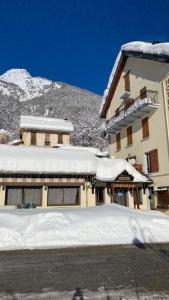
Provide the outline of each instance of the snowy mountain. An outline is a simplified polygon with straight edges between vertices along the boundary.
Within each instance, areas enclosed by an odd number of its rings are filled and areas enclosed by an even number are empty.
[[[100,136],[103,121],[99,117],[99,109],[101,101],[101,97],[93,93],[65,83],[56,82],[40,77],[32,77],[25,69],[11,69],[0,76],[0,127],[13,133],[15,139],[19,130],[19,124],[20,114],[29,115],[63,118],[69,119],[73,122],[75,130],[72,136],[72,144],[75,145],[87,146],[105,148],[105,141]]]
[[[3,95],[8,95],[11,91],[11,85],[7,85],[7,83],[11,83],[14,90],[16,89],[16,96],[19,96],[19,101],[23,101],[37,97],[44,94],[47,91],[53,88],[61,88],[61,85],[41,77],[33,77],[24,69],[11,69],[6,72],[1,76],[0,77],[0,91],[1,91]]]

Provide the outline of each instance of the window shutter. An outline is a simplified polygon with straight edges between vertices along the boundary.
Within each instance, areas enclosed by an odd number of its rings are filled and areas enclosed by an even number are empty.
[[[120,150],[121,148],[120,133],[119,132],[117,135],[116,133],[116,146],[117,150]]]
[[[147,117],[143,119],[142,122],[142,126],[143,138],[149,137],[149,128],[148,117]]]
[[[158,156],[158,151],[159,150],[155,149],[151,151],[150,154],[150,160],[151,168],[151,172],[157,172],[159,171]]]
[[[143,99],[147,97],[147,92],[146,87],[143,87],[140,91],[140,98]]]
[[[125,91],[131,92],[130,91],[130,71],[129,71],[124,75],[123,79],[124,78],[125,87]]]
[[[36,145],[36,132],[31,132],[31,145]]]
[[[133,143],[132,138],[132,126],[131,126],[127,128],[127,144],[130,145]]]
[[[63,137],[62,133],[59,133],[58,136],[58,144],[63,144]]]
[[[115,116],[119,116],[119,109],[118,107],[115,111]]]

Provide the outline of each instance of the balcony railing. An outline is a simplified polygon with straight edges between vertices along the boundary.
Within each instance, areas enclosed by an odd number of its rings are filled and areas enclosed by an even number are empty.
[[[125,127],[136,119],[142,117],[150,111],[159,107],[158,100],[158,92],[156,91],[146,90],[145,89],[144,94],[140,94],[136,99],[127,99],[125,104],[123,108],[121,109],[117,108],[115,114],[106,124],[106,128],[107,132],[112,133],[114,133],[119,130],[123,127]]]

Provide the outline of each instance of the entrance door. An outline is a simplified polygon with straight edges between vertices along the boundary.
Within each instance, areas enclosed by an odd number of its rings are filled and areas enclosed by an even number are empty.
[[[115,198],[115,203],[125,206],[129,206],[127,204],[127,189],[123,188],[115,188],[115,196],[114,194]]]
[[[96,187],[96,205],[101,205],[105,203],[105,196],[104,193],[105,195],[104,191],[105,193],[105,188],[103,187]]]

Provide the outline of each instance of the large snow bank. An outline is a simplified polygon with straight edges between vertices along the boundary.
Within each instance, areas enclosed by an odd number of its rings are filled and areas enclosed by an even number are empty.
[[[130,42],[123,45],[122,45],[114,64],[111,72],[109,78],[108,82],[107,87],[104,92],[100,108],[100,114],[101,114],[106,101],[107,96],[108,94],[113,80],[118,66],[121,59],[124,51],[129,52],[136,52],[142,54],[148,54],[158,56],[162,55],[168,57],[169,59],[169,43],[158,43],[156,44],[148,43],[140,41],[133,41],[135,42]]]
[[[43,130],[41,129],[48,130],[52,130],[68,132],[73,132],[74,130],[74,128],[72,122],[67,120],[62,119],[50,118],[43,117],[27,116],[23,116],[23,114],[20,118],[20,128],[33,129],[38,129]]]
[[[41,174],[79,174],[93,175],[97,178],[101,180],[111,181],[117,178],[122,172],[126,170],[129,174],[133,176],[135,182],[145,182],[149,180],[134,169],[135,168],[124,159],[118,159],[98,158],[93,154],[87,151],[71,150],[66,149],[52,148],[24,146],[20,146],[16,147],[8,145],[0,145],[0,173],[6,173]]]
[[[135,210],[115,204],[89,208],[51,209],[38,209],[30,210],[0,209],[0,250],[25,249],[50,248],[68,247],[75,246],[100,245],[122,244],[145,243],[169,242],[169,217],[159,212]]]
[[[91,147],[79,146],[75,146],[68,144],[57,144],[53,147],[55,148],[60,147],[58,148],[69,150],[67,149],[71,150],[86,151],[87,151],[97,156],[102,157],[106,157],[108,156],[108,152],[106,151],[103,152],[99,149],[95,147]]]

